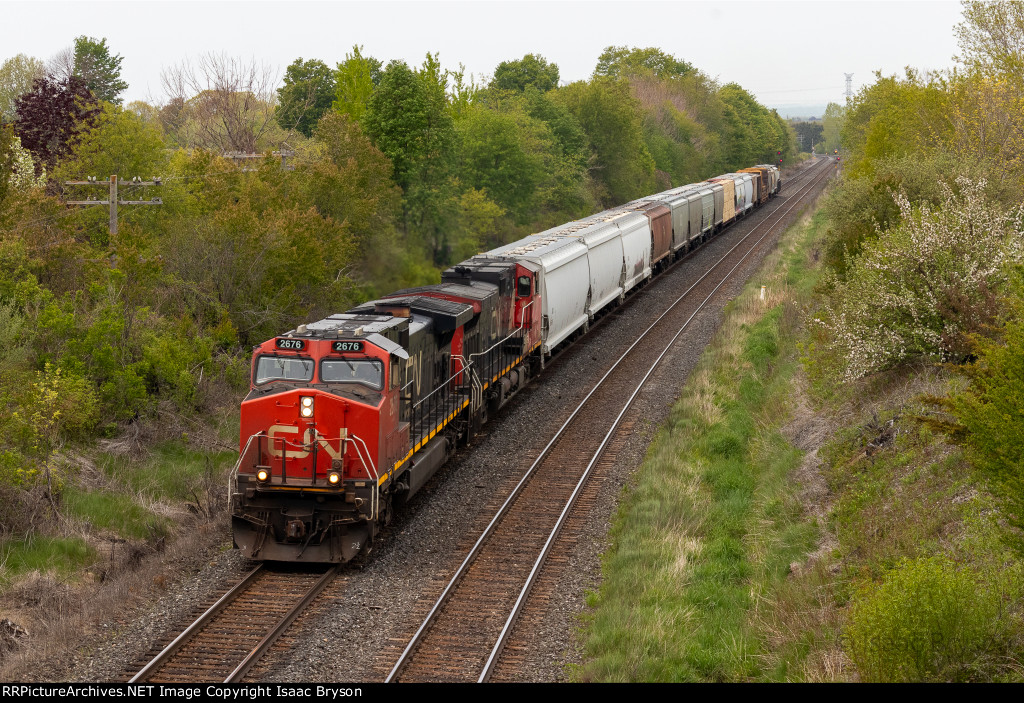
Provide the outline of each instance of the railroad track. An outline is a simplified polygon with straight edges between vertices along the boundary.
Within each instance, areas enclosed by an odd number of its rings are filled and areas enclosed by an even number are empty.
[[[501,662],[501,654],[566,523],[571,521],[574,505],[582,515],[597,492],[588,488],[588,480],[608,473],[633,427],[627,413],[635,398],[688,325],[750,255],[778,226],[831,173],[826,160],[787,184],[786,195],[777,199],[778,205],[665,311],[619,358],[561,426],[488,525],[392,666],[385,681],[487,681]],[[545,601],[545,594],[540,592],[534,600]],[[565,555],[558,557],[564,569]],[[711,275],[725,269],[725,275]]]
[[[130,679],[129,683],[151,682],[172,683],[221,682],[238,683],[249,670],[270,648],[277,639],[337,575],[339,566],[317,572],[274,571],[262,565],[252,570],[176,637],[162,645],[162,649]]]

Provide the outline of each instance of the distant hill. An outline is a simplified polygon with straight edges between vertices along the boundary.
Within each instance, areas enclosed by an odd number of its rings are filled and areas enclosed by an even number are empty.
[[[826,109],[826,104],[809,105],[793,104],[787,104],[783,105],[768,105],[769,109],[774,109],[778,111],[779,115],[785,119],[820,120]]]

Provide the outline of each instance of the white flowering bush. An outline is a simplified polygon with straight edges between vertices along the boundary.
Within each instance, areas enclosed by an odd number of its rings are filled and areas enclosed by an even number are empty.
[[[1024,208],[1005,213],[984,198],[985,180],[956,179],[960,194],[943,184],[942,202],[936,208],[925,204],[917,212],[904,195],[893,196],[900,211],[900,224],[878,235],[852,263],[843,282],[831,274],[826,286],[832,290],[816,317],[818,347],[834,358],[833,366],[846,381],[896,366],[911,359],[955,360],[966,352],[966,334],[979,331],[996,316],[996,295],[1007,280],[1012,266],[1024,261]]]
[[[22,147],[20,138],[15,136],[11,147],[13,152],[13,164],[9,182],[16,190],[26,190],[30,188],[44,186],[46,181],[45,168],[37,178],[34,169],[34,164],[30,152]]]

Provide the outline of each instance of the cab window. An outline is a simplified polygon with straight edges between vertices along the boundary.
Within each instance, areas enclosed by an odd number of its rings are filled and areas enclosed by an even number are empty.
[[[255,375],[255,383],[260,384],[279,380],[305,382],[311,381],[313,376],[314,361],[308,358],[296,357],[262,356],[257,361]]]
[[[365,385],[377,390],[383,390],[383,365],[379,360],[339,358],[341,359],[326,359],[321,362],[320,375],[320,381],[324,383],[357,383]]]
[[[517,293],[518,297],[528,297],[531,293],[531,279],[527,276],[520,276],[518,279],[518,284]]]

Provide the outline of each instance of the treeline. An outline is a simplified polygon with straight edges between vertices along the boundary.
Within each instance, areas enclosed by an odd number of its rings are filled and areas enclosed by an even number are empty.
[[[280,86],[266,67],[212,54],[171,68],[161,76],[169,98],[165,105],[122,102],[121,60],[104,41],[84,36],[48,63],[21,54],[0,65],[0,408],[0,486],[15,487],[0,518],[0,530],[24,528],[23,489],[43,484],[53,500],[62,481],[52,460],[68,442],[115,435],[128,426],[166,427],[174,424],[155,420],[232,408],[246,383],[248,349],[263,338],[387,290],[435,281],[440,269],[486,248],[654,191],[756,163],[796,157],[793,136],[783,121],[735,84],[720,86],[689,64],[655,49],[608,48],[590,80],[559,87],[559,67],[535,55],[501,63],[485,86],[443,67],[435,54],[418,66],[364,56],[358,46],[334,69],[315,59],[292,62]],[[106,200],[110,173],[120,176],[119,199],[137,202],[119,207],[117,235],[109,233],[109,209],[103,204],[68,207],[67,201]],[[136,185],[157,177],[160,185]]]
[[[823,256],[827,267],[819,304],[812,314],[806,366],[822,403],[855,397],[857,408],[869,407],[872,418],[841,430],[830,444],[826,469],[835,492],[838,554],[854,581],[837,589],[846,603],[843,646],[863,680],[987,680],[1019,677],[1021,630],[1020,617],[1024,595],[1024,411],[1024,345],[1024,215],[1020,195],[1024,186],[1024,115],[1020,108],[1024,94],[1024,3],[964,2],[964,20],[956,29],[961,52],[954,70],[928,75],[909,69],[901,76],[880,75],[837,112],[844,176],[824,202],[829,224]]]

